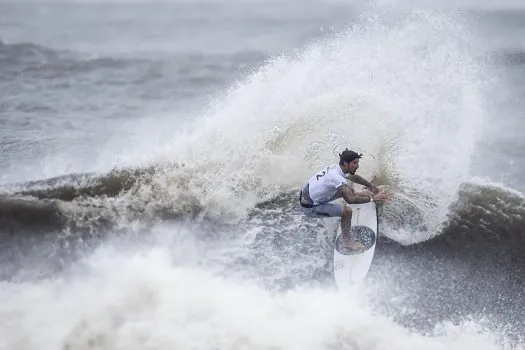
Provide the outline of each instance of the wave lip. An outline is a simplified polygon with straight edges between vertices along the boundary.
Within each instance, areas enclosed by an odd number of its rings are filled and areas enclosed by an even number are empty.
[[[201,203],[181,186],[170,187],[162,181],[168,173],[182,167],[171,164],[161,169],[156,165],[143,168],[116,170],[104,175],[90,173],[82,174],[73,174],[42,180],[5,186],[0,195],[0,224],[2,229],[12,232],[18,228],[62,228],[95,230],[140,222],[141,225],[148,226],[157,221],[193,217],[200,213],[202,209]],[[183,174],[174,174],[174,181],[184,183],[185,179]]]
[[[476,181],[463,184],[460,189],[458,201],[451,206],[451,214],[447,227],[464,235],[466,240],[465,244],[473,244],[482,237],[489,246],[495,244],[522,249],[525,254],[525,197],[520,193],[499,185],[474,180]]]

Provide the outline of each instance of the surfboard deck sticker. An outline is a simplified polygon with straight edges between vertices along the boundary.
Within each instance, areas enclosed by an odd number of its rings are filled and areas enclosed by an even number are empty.
[[[341,234],[341,229],[340,222],[338,222],[334,247],[334,257],[333,266],[336,285],[340,288],[347,288],[353,286],[364,279],[371,265],[374,255],[377,238],[377,233],[378,225],[376,203],[365,203],[363,204],[350,204],[353,211],[350,233],[353,239],[359,241],[362,246],[358,249],[353,249],[349,247],[348,242]]]

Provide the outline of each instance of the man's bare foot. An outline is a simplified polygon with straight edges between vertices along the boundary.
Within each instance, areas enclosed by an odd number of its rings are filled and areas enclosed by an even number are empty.
[[[363,244],[357,241],[347,241],[342,243],[344,247],[354,251],[356,250],[360,250],[365,248]]]

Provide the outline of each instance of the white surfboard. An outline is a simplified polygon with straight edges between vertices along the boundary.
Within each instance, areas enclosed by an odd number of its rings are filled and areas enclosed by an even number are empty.
[[[362,204],[350,204],[353,211],[352,216],[351,230],[351,235],[362,244],[362,248],[357,250],[350,249],[341,236],[341,227],[339,221],[336,233],[336,238],[334,246],[334,258],[333,265],[336,284],[339,288],[348,288],[355,285],[364,279],[371,265],[374,255],[377,238],[378,223],[376,203],[366,203]]]

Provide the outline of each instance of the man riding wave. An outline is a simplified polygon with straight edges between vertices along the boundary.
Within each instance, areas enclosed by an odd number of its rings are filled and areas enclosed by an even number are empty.
[[[352,209],[348,204],[358,204],[371,202],[382,203],[388,199],[388,195],[380,190],[375,185],[356,174],[362,154],[356,152],[351,150],[345,149],[339,156],[339,163],[327,166],[312,176],[302,188],[300,194],[300,203],[305,214],[310,217],[341,217],[341,229],[344,241],[348,242],[352,240],[349,233],[350,231],[352,215]],[[359,184],[368,188],[368,190],[360,192],[355,192],[352,186],[349,186],[348,181]],[[361,244],[357,242],[350,242],[348,247],[352,249],[360,248]],[[341,204],[332,202],[342,197],[346,203]]]

